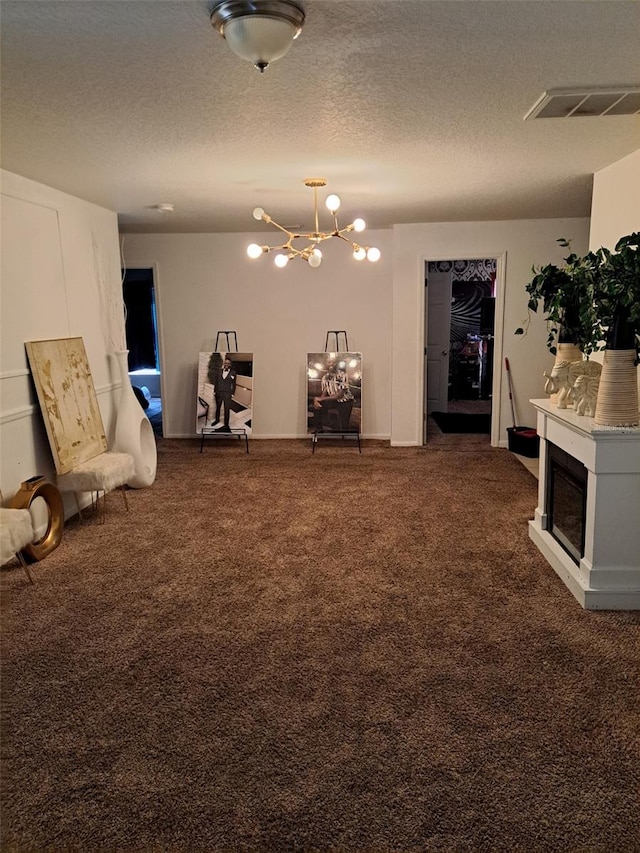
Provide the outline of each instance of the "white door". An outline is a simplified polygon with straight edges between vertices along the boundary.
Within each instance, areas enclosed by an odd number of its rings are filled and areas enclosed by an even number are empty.
[[[436,411],[446,412],[448,405],[449,357],[451,310],[451,272],[446,273],[430,273],[426,281],[426,316],[425,320],[426,338],[425,355],[426,361],[425,378],[426,382],[425,397],[427,404],[427,414]]]

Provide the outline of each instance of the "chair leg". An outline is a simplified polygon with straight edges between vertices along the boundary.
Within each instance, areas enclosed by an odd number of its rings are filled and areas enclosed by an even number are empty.
[[[91,510],[98,519],[98,523],[102,524],[106,523],[106,498],[107,492],[101,488],[90,492],[91,498]],[[122,492],[125,509],[129,512],[129,507],[127,493],[127,486],[125,484],[117,488]],[[78,516],[83,524],[85,520],[82,511],[79,498],[79,493],[74,492],[76,503],[78,510]]]
[[[30,583],[34,585],[34,581],[30,572],[28,565],[25,560],[21,552],[18,552],[16,556],[17,556],[19,561],[23,568],[26,573]]]
[[[78,492],[74,492],[75,499],[78,510],[78,515],[80,519],[81,523],[85,524],[84,523],[84,519],[79,499],[79,495]]]

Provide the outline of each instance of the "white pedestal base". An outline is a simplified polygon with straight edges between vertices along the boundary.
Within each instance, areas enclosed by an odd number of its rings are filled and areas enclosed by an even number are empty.
[[[529,524],[529,536],[557,574],[583,608],[587,610],[640,610],[640,590],[626,589],[617,590],[611,589],[597,589],[587,586],[583,577],[575,564],[557,542],[546,531],[541,529],[539,523],[533,519]]]

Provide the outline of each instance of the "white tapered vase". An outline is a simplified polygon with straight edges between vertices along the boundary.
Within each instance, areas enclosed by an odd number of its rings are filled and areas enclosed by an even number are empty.
[[[128,373],[128,350],[115,352],[121,379],[121,392],[117,411],[114,450],[118,452],[127,452],[133,456],[135,472],[133,478],[126,483],[132,488],[142,488],[150,486],[155,481],[157,464],[157,448],[152,426],[134,393]]]
[[[613,350],[605,349],[604,354],[602,371],[600,379],[594,419],[596,424],[610,426],[635,426],[639,424],[640,416],[638,404],[637,370],[634,364],[636,354],[635,349],[623,350]]]

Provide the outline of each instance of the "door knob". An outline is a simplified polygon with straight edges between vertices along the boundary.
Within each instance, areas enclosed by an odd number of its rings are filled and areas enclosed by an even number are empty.
[[[448,351],[443,350],[441,353],[442,356],[444,356],[448,355]]]

